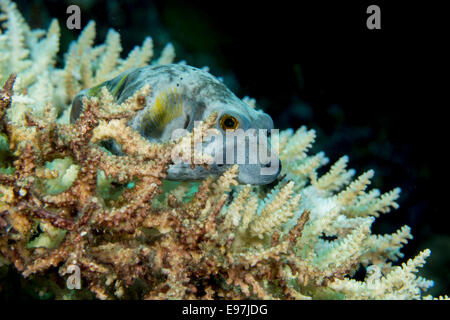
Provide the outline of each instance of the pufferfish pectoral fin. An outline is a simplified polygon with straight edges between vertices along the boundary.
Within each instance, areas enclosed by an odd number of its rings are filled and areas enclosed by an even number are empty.
[[[80,92],[74,97],[71,108],[70,119],[71,123],[75,122],[81,114],[83,109],[83,105],[82,101],[84,97],[99,97],[101,93],[101,88],[106,87],[116,100],[119,98],[126,85],[127,80],[129,75],[134,69],[131,69],[127,71],[112,79],[99,84],[89,89],[86,89]]]
[[[181,93],[177,90],[176,86],[162,91],[156,96],[154,103],[146,112],[143,118],[143,122],[147,132],[151,135],[161,132],[166,126],[169,123],[173,120],[181,116],[183,112],[183,105]]]

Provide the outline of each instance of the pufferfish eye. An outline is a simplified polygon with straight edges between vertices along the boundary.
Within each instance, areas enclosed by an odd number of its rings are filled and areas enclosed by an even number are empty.
[[[220,121],[220,125],[223,130],[235,130],[237,129],[239,125],[239,121],[234,117],[230,115],[225,115],[221,117]]]

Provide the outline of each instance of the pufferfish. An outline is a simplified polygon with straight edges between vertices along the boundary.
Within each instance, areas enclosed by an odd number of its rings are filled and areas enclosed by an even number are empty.
[[[167,65],[155,65],[131,69],[108,81],[89,89],[79,92],[74,98],[71,108],[70,121],[75,122],[82,112],[83,105],[82,101],[84,96],[94,96],[98,95],[102,87],[106,86],[113,95],[119,104],[123,102],[144,85],[149,84],[151,89],[146,101],[146,105],[143,109],[138,111],[128,124],[143,136],[151,141],[166,141],[171,138],[174,130],[182,128],[191,131],[195,122],[205,120],[216,111],[217,115],[216,129],[225,135],[226,131],[254,129],[266,129],[270,132],[274,126],[272,118],[262,111],[256,110],[245,103],[234,94],[218,79],[206,71],[188,65],[176,64]],[[167,172],[167,180],[192,181],[203,179],[210,175],[220,175],[235,163],[239,165],[238,181],[243,184],[269,184],[277,178],[281,169],[281,163],[276,152],[270,149],[270,139],[261,139],[257,138],[258,150],[262,147],[271,158],[270,163],[253,162],[249,161],[249,151],[245,155],[245,161],[235,161],[231,163],[227,161],[220,161],[211,164],[208,170],[202,166],[191,168],[190,164],[178,163],[171,165]],[[223,150],[223,155],[229,148],[229,141],[211,140],[209,144],[223,144],[212,146]],[[261,169],[270,165],[274,165],[276,169],[263,174]]]

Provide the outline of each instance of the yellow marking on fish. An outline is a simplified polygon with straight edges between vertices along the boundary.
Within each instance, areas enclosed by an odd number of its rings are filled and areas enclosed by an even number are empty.
[[[145,113],[144,119],[151,127],[156,129],[161,130],[170,122],[174,119],[182,115],[183,110],[182,99],[181,95],[176,88],[170,88],[166,90],[159,93],[155,100],[154,105]]]

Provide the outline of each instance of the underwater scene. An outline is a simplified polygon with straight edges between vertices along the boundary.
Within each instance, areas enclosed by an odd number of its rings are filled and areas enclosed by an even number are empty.
[[[441,186],[445,157],[441,156],[446,126],[432,95],[425,93],[434,80],[426,73],[433,61],[423,67],[416,45],[427,36],[393,24],[394,9],[369,3],[347,4],[297,3],[297,7],[188,1],[0,0],[0,300],[386,300],[447,299],[450,291],[450,235],[446,222],[446,189]]]

